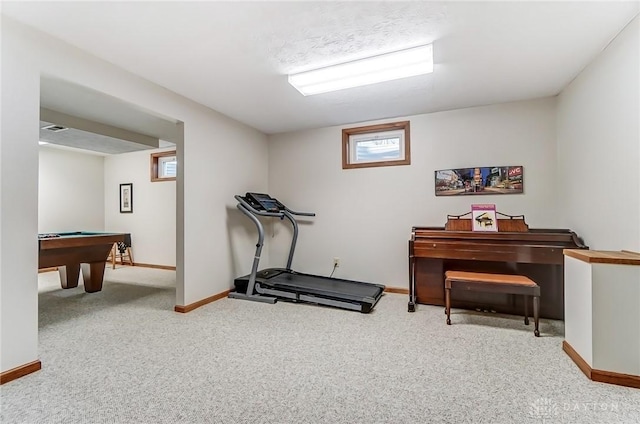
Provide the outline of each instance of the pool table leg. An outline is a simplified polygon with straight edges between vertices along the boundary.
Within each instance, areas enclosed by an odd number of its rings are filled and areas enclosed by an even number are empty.
[[[80,273],[80,263],[73,263],[62,266],[58,266],[59,275],[62,288],[65,289],[74,288],[78,286],[79,279]]]
[[[103,281],[106,262],[93,262],[91,263],[82,263],[82,272],[84,283],[85,291],[89,293],[97,292],[102,290]]]

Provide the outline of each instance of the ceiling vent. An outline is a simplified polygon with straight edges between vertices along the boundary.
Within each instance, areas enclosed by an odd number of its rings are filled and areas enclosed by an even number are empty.
[[[59,132],[67,130],[68,128],[60,125],[53,124],[41,128],[44,130],[45,130],[53,132]]]

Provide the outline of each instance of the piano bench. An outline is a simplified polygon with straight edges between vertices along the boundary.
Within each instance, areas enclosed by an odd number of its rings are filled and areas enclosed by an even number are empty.
[[[461,290],[488,292],[519,295],[525,295],[524,305],[525,325],[529,325],[528,310],[528,302],[529,296],[533,296],[533,310],[535,326],[534,335],[539,338],[539,307],[540,287],[533,281],[527,277],[519,275],[485,273],[454,271],[446,271],[445,276],[445,312],[447,316],[447,325],[451,325],[450,314],[450,293],[452,288],[463,289]]]

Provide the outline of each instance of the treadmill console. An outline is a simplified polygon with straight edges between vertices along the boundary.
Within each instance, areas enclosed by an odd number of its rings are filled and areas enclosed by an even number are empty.
[[[247,192],[245,196],[245,199],[254,209],[269,212],[278,212],[285,209],[284,205],[280,203],[277,199],[271,197],[267,194]]]

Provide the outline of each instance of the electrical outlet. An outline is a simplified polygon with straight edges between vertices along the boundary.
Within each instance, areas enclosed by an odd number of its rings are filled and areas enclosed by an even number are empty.
[[[340,258],[336,257],[333,258],[333,264],[335,268],[336,266],[336,268],[340,266]]]

